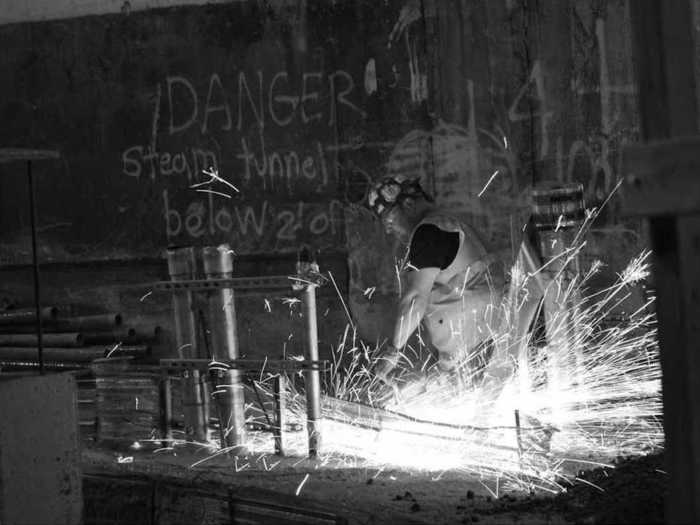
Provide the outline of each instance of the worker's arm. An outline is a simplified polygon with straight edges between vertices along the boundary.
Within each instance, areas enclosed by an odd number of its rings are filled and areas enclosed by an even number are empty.
[[[392,343],[382,354],[377,361],[375,371],[376,375],[385,382],[389,382],[388,376],[397,365],[400,359],[400,350],[406,344],[407,340],[420,323],[425,313],[432,288],[436,277],[441,270],[437,268],[425,268],[407,273],[405,292],[399,302]]]
[[[392,343],[395,348],[402,349],[411,335],[418,327],[426,311],[431,291],[440,269],[433,267],[427,267],[407,273],[405,291],[399,302],[396,321],[395,322]]]

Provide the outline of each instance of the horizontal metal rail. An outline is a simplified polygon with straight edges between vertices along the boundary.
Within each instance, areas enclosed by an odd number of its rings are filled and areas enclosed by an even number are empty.
[[[327,371],[330,363],[326,360],[311,361],[307,360],[273,360],[267,359],[263,360],[243,359],[220,361],[214,361],[207,359],[160,359],[160,365],[162,369],[175,371],[192,370],[206,371],[220,369],[235,369],[239,370],[260,372],[262,370],[268,370],[272,372],[292,372],[302,370],[310,370]]]
[[[298,291],[306,285],[313,285],[318,286],[325,282],[321,275],[310,278],[306,276],[302,277],[291,275],[276,275],[271,276],[241,277],[222,279],[201,279],[170,281],[159,281],[151,284],[154,290],[167,292],[192,291],[202,291],[226,288],[242,290],[283,290]]]

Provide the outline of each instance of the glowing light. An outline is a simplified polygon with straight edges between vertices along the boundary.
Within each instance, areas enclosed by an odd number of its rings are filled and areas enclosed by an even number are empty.
[[[649,277],[649,251],[632,260],[611,286],[589,293],[589,284],[602,268],[602,262],[593,259],[588,268],[573,277],[558,271],[545,286],[561,309],[549,315],[546,340],[514,340],[512,326],[519,310],[525,306],[530,283],[556,272],[551,269],[572,261],[585,245],[581,232],[556,262],[529,273],[516,265],[510,278],[517,291],[490,308],[484,327],[493,338],[493,357],[485,356],[486,348],[468,349],[451,377],[427,365],[426,349],[407,347],[400,353],[396,384],[402,386],[398,392],[374,375],[375,366],[382,358],[383,344],[369,345],[358,337],[354,326],[347,325],[332,352],[329,372],[325,379],[321,427],[323,446],[319,456],[320,466],[377,468],[378,472],[391,467],[429,471],[439,478],[444,470],[475,474],[496,497],[507,487],[535,488],[555,493],[566,490],[581,466],[607,466],[614,457],[648,453],[663,447],[661,373],[652,298],[619,321],[611,322],[610,314],[628,297],[630,286]],[[288,455],[307,456],[306,396],[293,381],[286,381],[285,446]],[[256,383],[264,402],[247,407],[248,422],[266,426],[266,406],[272,407],[275,373],[267,370]],[[248,432],[247,450],[264,458],[274,453],[274,443],[270,432]],[[472,364],[492,359],[495,365],[486,369]],[[274,466],[266,460],[262,465],[266,470]],[[308,474],[296,490],[301,492]]]

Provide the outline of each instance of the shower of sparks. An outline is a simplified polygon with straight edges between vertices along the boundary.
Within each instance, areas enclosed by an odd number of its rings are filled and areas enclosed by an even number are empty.
[[[495,170],[494,172],[488,180],[485,185],[479,193],[478,192],[478,197],[481,197],[491,183],[498,174],[500,170]]]
[[[115,344],[113,348],[112,347],[108,353],[107,353],[105,357],[108,358],[123,345],[122,344],[120,341],[119,343]]]
[[[281,302],[286,305],[289,306],[290,309],[301,303],[301,299],[294,297],[285,297],[281,299]]]
[[[342,305],[347,318],[349,323],[353,328],[355,327],[354,322],[340,291],[332,274],[329,270],[328,274]]]
[[[310,476],[311,475],[307,473],[301,482],[298,486],[295,492],[295,495],[298,497],[303,487],[309,478]]]
[[[375,376],[375,367],[384,357],[384,341],[371,346],[360,338],[354,326],[348,325],[335,344],[323,383],[320,466],[373,468],[379,472],[392,468],[432,472],[437,479],[446,471],[476,475],[496,496],[507,487],[559,493],[576,480],[580,468],[607,466],[618,456],[641,455],[663,448],[661,380],[653,296],[631,313],[613,315],[632,292],[633,286],[642,286],[648,277],[650,252],[644,252],[630,262],[610,287],[592,292],[588,287],[604,265],[596,259],[577,275],[565,277],[561,271],[547,282],[544,276],[552,273],[552,262],[532,273],[516,266],[510,277],[515,291],[488,310],[485,326],[494,340],[493,357],[486,357],[484,348],[468,354],[453,376],[438,371],[424,346],[403,348],[394,388]],[[275,448],[269,428],[274,406],[274,385],[278,372],[264,369],[256,382],[262,401],[246,406],[247,425],[269,430],[247,432],[248,463],[269,470]],[[512,324],[525,301],[531,281],[546,282],[547,296],[559,306],[547,319],[548,340],[514,341]],[[307,454],[306,397],[299,374],[290,372],[286,384],[284,444],[287,455],[304,458]],[[586,222],[573,244],[561,254],[561,264],[571,263],[584,247]],[[500,380],[473,364],[490,361]],[[264,465],[251,456],[269,457]]]
[[[189,187],[192,188],[197,188],[208,185],[212,184],[214,182],[220,182],[232,189],[236,192],[240,192],[238,188],[229,182],[219,176],[218,172],[215,168],[211,167],[207,170],[207,169],[202,170],[202,172],[210,177],[209,180],[194,184]],[[223,194],[229,197],[229,195]]]
[[[197,189],[196,192],[208,193],[224,197],[229,199],[232,198],[231,195],[213,190],[205,189]]]

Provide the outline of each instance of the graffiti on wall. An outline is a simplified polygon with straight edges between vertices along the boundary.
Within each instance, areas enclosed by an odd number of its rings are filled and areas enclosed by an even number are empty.
[[[341,110],[364,116],[364,111],[353,102],[354,81],[347,71],[338,70],[330,73],[315,71],[302,73],[295,93],[287,71],[266,76],[261,70],[251,74],[240,72],[231,86],[226,86],[218,74],[213,73],[202,83],[182,75],[168,75],[154,90],[149,143],[129,146],[121,154],[122,174],[138,183],[162,185],[163,227],[169,239],[182,238],[193,240],[209,235],[232,235],[242,250],[263,251],[280,249],[286,241],[290,246],[299,238],[328,236],[329,243],[337,240],[342,219],[339,201],[333,198],[337,175],[333,156],[336,149],[334,140],[283,140],[289,134],[335,137],[333,131]],[[173,195],[187,188],[200,187],[208,179],[205,170],[214,169],[223,180],[236,187],[237,194],[211,190],[205,195],[192,193],[190,200],[175,199]],[[172,150],[170,138],[191,137],[195,145],[180,151]],[[299,193],[331,196],[322,204],[312,203],[300,198]],[[221,143],[234,146],[222,149]]]

